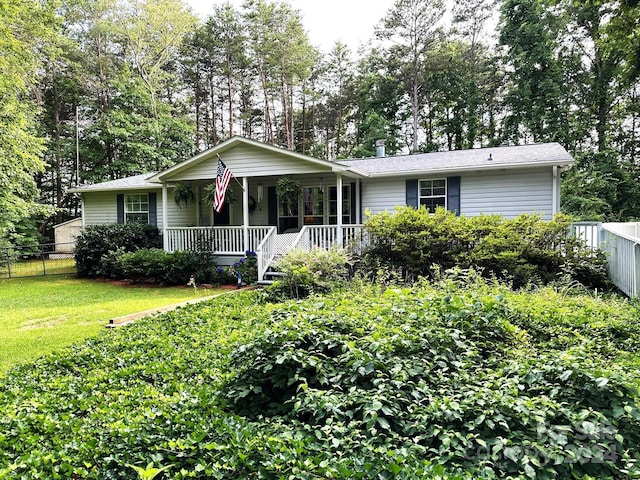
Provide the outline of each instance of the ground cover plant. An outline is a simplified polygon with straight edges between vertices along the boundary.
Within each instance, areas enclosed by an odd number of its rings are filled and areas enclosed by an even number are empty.
[[[624,345],[637,343],[638,303],[544,289],[519,293],[460,272],[437,285],[419,284],[407,289],[360,285],[337,293],[272,304],[261,291],[239,292],[112,331],[30,365],[13,370],[0,387],[0,477],[33,478],[130,478],[158,470],[158,478],[624,478],[639,476],[640,415],[637,404],[638,356]],[[561,325],[559,342],[553,325]],[[606,316],[613,328],[601,325]]]
[[[31,361],[44,354],[61,349],[75,342],[97,334],[102,331],[110,318],[161,306],[173,304],[215,293],[211,290],[195,290],[191,288],[135,288],[62,276],[50,276],[0,280],[0,359],[0,375],[4,374],[13,364]]]

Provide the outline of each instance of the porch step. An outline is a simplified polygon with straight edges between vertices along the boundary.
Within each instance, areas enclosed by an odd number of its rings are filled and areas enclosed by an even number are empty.
[[[258,284],[261,285],[268,285],[273,284],[276,279],[279,278],[285,277],[286,275],[285,273],[276,271],[268,271],[264,273],[264,276],[263,280],[259,281]]]

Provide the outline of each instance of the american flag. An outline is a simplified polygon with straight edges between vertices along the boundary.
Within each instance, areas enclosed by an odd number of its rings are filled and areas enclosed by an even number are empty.
[[[215,211],[219,213],[223,207],[227,189],[230,181],[233,176],[230,170],[226,166],[218,156],[218,161],[216,181],[216,186],[214,198],[214,207]]]

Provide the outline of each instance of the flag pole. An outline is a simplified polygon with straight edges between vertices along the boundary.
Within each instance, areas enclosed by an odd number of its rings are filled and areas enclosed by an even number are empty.
[[[243,186],[239,181],[232,173],[232,177],[236,182],[241,189],[243,192],[244,190]],[[216,154],[218,159],[218,160],[222,161],[222,160],[219,154]]]

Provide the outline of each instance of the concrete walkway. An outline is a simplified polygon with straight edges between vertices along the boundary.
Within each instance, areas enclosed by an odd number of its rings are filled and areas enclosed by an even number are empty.
[[[127,325],[133,323],[137,320],[148,316],[174,310],[181,307],[210,300],[219,296],[240,291],[246,289],[246,287],[238,290],[230,290],[217,294],[195,299],[189,300],[175,304],[160,307],[139,312],[117,317],[111,318],[106,326],[108,328],[113,328]]]

